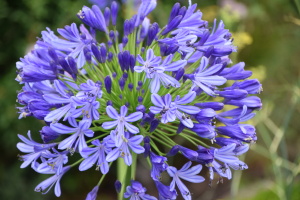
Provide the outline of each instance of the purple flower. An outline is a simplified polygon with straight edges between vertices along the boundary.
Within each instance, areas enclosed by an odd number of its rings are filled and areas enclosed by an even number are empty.
[[[194,127],[193,126],[193,123],[191,119],[184,114],[179,111],[182,111],[188,114],[196,114],[200,112],[200,109],[194,106],[184,105],[181,104],[186,104],[190,103],[194,100],[196,96],[195,92],[191,91],[182,98],[181,97],[181,100],[179,94],[174,101],[173,103],[172,100],[172,96],[169,94],[165,95],[164,99],[162,99],[159,95],[155,94],[152,94],[151,99],[152,103],[156,106],[150,106],[150,111],[155,114],[161,113],[162,115],[161,122],[164,123],[175,121],[176,117],[186,126],[190,128]]]
[[[201,37],[201,33],[202,33],[204,28],[198,28],[207,25],[207,22],[203,20],[201,20],[202,16],[202,13],[198,9],[195,13],[196,7],[197,9],[197,4],[193,4],[192,6],[189,6],[183,18],[177,27],[178,29],[174,31],[172,31],[172,35],[178,34],[181,30],[187,30],[192,31],[192,33],[200,37]]]
[[[146,188],[141,185],[142,184],[137,181],[131,180],[131,186],[127,186],[126,191],[124,194],[125,199],[130,197],[130,199],[139,200],[157,200],[157,198],[144,193],[148,190]]]
[[[130,166],[132,163],[132,158],[130,150],[131,149],[134,153],[139,154],[143,153],[145,151],[144,148],[139,144],[142,142],[143,138],[143,136],[141,135],[130,137],[128,132],[125,132],[124,135],[121,136],[121,143],[119,147],[117,146],[116,148],[109,152],[107,156],[106,155],[106,160],[107,162],[111,162],[115,160],[119,157],[123,158],[126,165]],[[116,133],[116,131],[111,131],[111,133],[110,135],[112,139],[117,138]]]
[[[145,17],[155,8],[157,4],[157,0],[141,0],[141,4],[138,10],[137,19],[136,17],[135,27],[138,27],[142,22],[141,23],[140,19],[142,15]]]
[[[58,38],[57,39],[52,41],[51,43],[53,47],[59,50],[64,50],[65,48],[69,48],[69,52],[71,53],[67,56],[70,56],[74,58],[74,59],[77,58],[77,66],[80,70],[86,62],[86,59],[84,55],[84,48],[87,47],[90,49],[91,42],[93,38],[83,25],[79,27],[82,33],[80,34],[78,29],[75,23],[72,23],[71,26],[67,26],[66,25],[64,29],[58,29],[58,31],[66,40]]]
[[[186,77],[192,80],[193,84],[191,88],[192,91],[195,87],[197,87],[201,88],[204,92],[211,96],[213,96],[216,94],[212,91],[215,89],[215,86],[219,86],[224,84],[227,81],[223,76],[213,75],[217,72],[222,68],[222,64],[219,64],[211,66],[207,68],[208,64],[208,60],[206,57],[202,57],[201,62],[199,66],[194,73],[195,74],[189,74],[183,75]]]
[[[192,162],[190,161],[189,161],[179,170],[178,171],[175,167],[169,166],[167,170],[168,173],[173,179],[170,185],[170,191],[176,190],[175,189],[175,183],[176,183],[182,195],[185,200],[191,200],[191,195],[188,189],[185,185],[180,179],[180,178],[190,182],[196,183],[200,183],[204,181],[205,179],[201,176],[195,174],[201,173],[200,172],[202,168],[202,164],[201,166],[200,164],[192,167],[193,168],[187,169],[191,166]]]
[[[76,97],[81,98],[87,98],[89,100],[94,100],[98,97],[100,100],[102,97],[103,91],[102,93],[101,87],[102,83],[100,82],[96,82],[95,84],[92,80],[88,79],[86,83],[81,83],[79,87],[80,87],[81,91],[79,91],[76,95]]]
[[[153,72],[156,71],[162,71],[163,73],[163,67],[159,67],[159,66],[161,62],[161,57],[158,57],[154,55],[154,51],[152,49],[148,49],[146,56],[146,60],[144,62],[144,60],[138,53],[137,57],[137,61],[143,66],[135,66],[134,69],[136,72],[140,73],[144,71],[145,71],[147,78],[152,79],[154,75]]]
[[[96,163],[96,170],[98,170],[100,169],[102,174],[106,174],[109,170],[109,166],[107,160],[106,162],[105,154],[109,153],[111,150],[111,149],[107,143],[109,142],[110,138],[111,137],[107,137],[105,138],[104,138],[102,144],[98,139],[93,141],[91,143],[97,147],[91,148],[87,147],[83,149],[81,155],[86,159],[80,164],[79,169],[80,171],[84,171],[90,168]]]
[[[218,75],[222,76],[228,80],[242,80],[248,78],[252,75],[252,72],[247,70],[246,71],[244,70],[245,64],[244,62],[239,62],[241,63],[236,64],[229,68],[226,68]]]
[[[170,186],[167,186],[163,184],[159,181],[154,181],[156,186],[159,193],[159,200],[176,200],[177,196],[177,192],[176,190],[170,191]]]
[[[164,162],[168,160],[167,159],[166,157],[160,156],[157,155],[152,152],[150,152],[150,160],[152,164],[151,172],[151,176],[153,180],[158,181],[160,181],[161,177],[161,173],[166,170],[168,166],[166,166],[168,165]]]
[[[106,111],[109,117],[115,120],[115,121],[104,122],[101,126],[105,129],[110,129],[117,126],[116,130],[117,130],[116,138],[114,138],[115,143],[116,141],[116,146],[119,147],[122,143],[122,135],[124,135],[124,125],[126,128],[129,132],[134,134],[139,133],[139,129],[128,122],[135,122],[139,120],[143,117],[143,113],[141,112],[135,112],[127,116],[126,117],[128,109],[125,105],[120,108],[120,114],[111,106],[106,106]]]
[[[216,25],[216,20],[215,18],[214,25],[214,26],[211,34],[209,36],[209,31],[203,32],[204,39],[203,39],[199,41],[197,49],[198,50],[202,52],[206,52],[210,47],[213,47],[212,54],[212,56],[219,57],[231,54],[232,52],[236,52],[237,48],[232,45],[232,42],[231,35],[227,29],[224,29],[225,26],[222,20],[220,22],[216,30],[215,31]]]
[[[250,80],[246,80],[241,82],[237,82],[233,83],[231,87],[224,88],[225,90],[232,89],[242,89],[247,91],[249,95],[250,94],[256,94],[261,92],[262,90],[262,84],[260,84],[260,82],[256,79],[252,79]]]
[[[96,200],[97,196],[97,191],[98,193],[99,186],[97,186],[99,185],[95,186],[91,192],[89,192],[86,198],[86,200]]]
[[[44,126],[40,132],[42,139],[45,142],[43,143],[47,143],[53,140],[54,140],[60,136],[60,134],[59,134],[54,131],[48,126]]]
[[[190,47],[196,42],[198,36],[190,34],[190,30],[181,30],[177,35],[172,38],[166,38],[158,40],[159,43],[166,44],[169,46],[176,44],[180,47],[179,48],[178,51],[187,52],[194,52],[194,48]]]
[[[61,104],[65,105],[52,111],[44,118],[45,121],[50,122],[54,121],[58,121],[64,116],[65,116],[63,120],[67,120],[71,115],[72,111],[74,111],[75,110],[77,106],[81,106],[82,104],[76,97],[72,96],[65,91],[67,87],[60,82],[61,81],[55,80],[54,83],[57,93],[51,94],[51,93],[43,95],[43,97],[47,102],[55,104]]]
[[[93,5],[91,10],[89,7],[84,6],[79,12],[77,15],[79,19],[87,25],[94,28],[104,32],[107,34],[108,34],[107,28],[106,26],[105,19],[101,11],[98,6],[94,5]]]
[[[45,180],[36,186],[35,191],[38,192],[42,192],[42,194],[46,194],[53,186],[55,183],[55,194],[58,198],[61,194],[60,183],[60,181],[62,177],[70,168],[70,166],[67,166],[63,168],[61,173],[59,175],[55,174],[55,175]],[[48,188],[48,189],[46,192],[45,190]]]
[[[58,175],[62,173],[63,165],[64,163],[65,165],[68,161],[68,157],[67,154],[69,153],[68,151],[60,152],[53,148],[52,150],[55,152],[54,154],[49,151],[44,154],[43,153],[43,158],[48,158],[48,160],[43,162],[38,166],[37,171],[40,173],[45,173],[53,171]]]
[[[170,55],[163,60],[158,70],[154,69],[152,72],[154,76],[153,79],[151,86],[151,93],[157,93],[160,89],[160,85],[162,84],[165,88],[176,87],[180,87],[180,83],[176,79],[165,73],[163,72],[167,71],[171,71],[174,72],[179,70],[179,69],[184,67],[187,63],[185,60],[180,60],[173,62],[172,61],[174,54],[173,54],[171,55]]]
[[[89,129],[91,124],[91,121],[86,119],[81,120],[78,125],[75,119],[74,118],[69,120],[69,121],[74,128],[69,127],[64,125],[60,123],[55,123],[50,125],[51,129],[61,134],[68,134],[73,133],[73,134],[62,141],[58,146],[59,149],[64,149],[71,150],[71,153],[74,153],[74,151],[77,150],[77,146],[80,153],[81,153],[83,148],[87,147],[84,136],[91,137],[93,137],[94,133],[93,131]]]
[[[18,133],[18,137],[25,143],[18,142],[17,147],[20,151],[24,153],[28,153],[29,154],[19,156],[20,160],[23,161],[24,161],[21,166],[21,168],[25,168],[26,167],[31,163],[32,168],[35,169],[36,164],[37,160],[42,154],[44,152],[53,147],[57,145],[56,143],[48,144],[44,144],[38,143],[32,140],[30,131],[29,130],[27,134],[29,139],[28,139],[23,136],[19,134]]]

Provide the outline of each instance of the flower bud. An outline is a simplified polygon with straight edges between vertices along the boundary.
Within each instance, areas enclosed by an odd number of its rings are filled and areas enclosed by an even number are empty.
[[[104,80],[105,87],[108,93],[110,94],[111,92],[111,87],[112,83],[111,78],[109,75],[107,75]]]
[[[47,143],[58,138],[61,135],[51,129],[49,126],[44,126],[40,132],[42,139],[44,143]]]
[[[182,15],[183,19],[186,13],[187,9],[184,5],[183,8],[182,6],[178,13],[178,15]]]
[[[109,49],[113,46],[113,44],[112,40],[108,40],[107,44]]]
[[[107,49],[105,45],[101,45],[100,50],[101,57],[102,63],[105,63],[106,61],[107,53]]]
[[[154,131],[157,127],[159,123],[159,121],[156,117],[155,119],[153,119],[150,125],[150,133]]]
[[[134,55],[130,55],[130,69],[132,73],[134,72],[135,60],[135,56]]]
[[[137,15],[135,15],[137,14],[133,15],[129,22],[130,24],[129,33],[132,34],[133,32],[136,19]]]
[[[168,24],[177,16],[180,8],[180,3],[175,3],[171,11],[170,16],[168,22]]]
[[[216,111],[221,110],[223,109],[224,105],[223,103],[219,102],[206,102],[202,103],[198,103],[194,104],[196,106],[202,108],[210,108]]]
[[[129,102],[126,102],[125,105],[127,108],[130,106]]]
[[[122,40],[123,48],[126,47],[126,46],[128,42],[128,37],[126,36],[124,36]]]
[[[110,100],[107,101],[107,106],[113,106],[113,102]]]
[[[147,158],[149,156],[150,150],[150,140],[149,136],[146,136],[144,139],[144,149],[145,149],[144,153],[144,157]]]
[[[140,105],[136,107],[136,111],[139,112],[145,113],[145,109],[144,105]]]
[[[143,101],[143,97],[139,96],[138,99],[138,101],[141,105]]]
[[[133,83],[129,83],[128,86],[129,89],[132,93],[133,87]]]
[[[110,10],[107,6],[104,11],[104,13],[105,23],[107,27],[109,26],[110,18]]]
[[[176,74],[175,79],[179,81],[183,76],[185,72],[184,68],[182,68],[178,70]]]
[[[59,64],[58,57],[55,51],[52,47],[48,47],[48,53],[50,57],[54,60],[56,65],[58,65]]]
[[[221,97],[228,99],[233,99],[237,100],[246,98],[248,94],[249,93],[245,90],[237,89],[232,89],[234,90],[217,91],[214,92],[217,94]]]
[[[174,145],[176,146],[173,146],[171,150],[165,155],[168,157],[170,157],[176,155],[179,151],[179,145]]]
[[[94,56],[99,63],[101,63],[101,57],[100,52],[96,44],[92,44],[91,47],[92,52]]]
[[[122,91],[124,90],[125,82],[125,80],[122,76],[119,80],[119,85]]]
[[[91,58],[92,60],[91,55],[90,50],[89,50],[87,46],[86,45],[83,49],[84,55],[86,60],[90,65],[91,63]]]
[[[108,55],[108,61],[111,62],[112,61],[113,57],[114,56],[112,52],[109,52]]]
[[[112,29],[109,33],[109,36],[110,40],[115,41],[115,33]]]
[[[128,36],[130,32],[130,24],[128,19],[127,18],[124,22],[124,36]]]
[[[116,24],[117,17],[118,7],[117,3],[114,1],[113,1],[111,5],[111,15],[112,25],[115,26]]]
[[[120,181],[118,180],[116,180],[115,185],[116,192],[119,193],[121,192],[122,185]]]
[[[176,28],[177,28],[177,27],[180,23],[183,17],[180,15],[177,16],[172,20],[171,21],[167,26],[166,29],[160,34],[164,35],[168,34],[168,33]]]
[[[114,71],[112,74],[113,79],[115,79],[117,75],[116,71],[115,73]]]

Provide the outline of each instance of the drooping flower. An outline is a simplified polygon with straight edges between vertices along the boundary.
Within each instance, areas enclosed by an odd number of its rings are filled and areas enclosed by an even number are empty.
[[[59,143],[58,148],[61,149],[66,149],[71,151],[71,153],[75,153],[73,152],[78,149],[80,153],[81,153],[84,148],[87,147],[86,141],[85,140],[85,136],[89,137],[93,137],[94,133],[93,131],[89,129],[91,125],[91,124],[90,120],[84,119],[79,122],[79,124],[74,120],[73,119],[68,121],[72,123],[73,128],[66,126],[60,123],[55,123],[50,125],[51,129],[61,134],[65,134],[74,133],[74,134],[68,137],[61,142]]]
[[[95,186],[91,192],[89,192],[86,198],[86,200],[96,200],[97,196],[97,193],[99,189],[99,188],[98,184],[97,186]]]
[[[168,166],[166,166],[168,165],[164,162],[167,161],[167,158],[162,156],[159,156],[152,152],[150,152],[150,160],[152,164],[151,172],[151,176],[153,180],[158,181],[160,181],[161,177],[161,173],[166,170]]]
[[[38,192],[42,192],[44,194],[48,193],[49,191],[54,185],[55,183],[55,194],[58,198],[61,194],[60,181],[62,177],[70,168],[70,166],[67,166],[63,168],[61,173],[58,175],[56,174],[49,178],[45,180],[36,186],[35,191]],[[46,192],[45,190],[48,188],[48,189]]]
[[[222,76],[214,75],[222,69],[222,65],[218,64],[213,66],[207,67],[209,62],[207,58],[206,57],[202,57],[199,67],[196,70],[194,74],[189,74],[183,75],[188,78],[193,82],[193,86],[191,88],[192,91],[195,87],[197,87],[201,88],[204,92],[211,96],[215,96],[214,90],[216,87],[214,86],[219,86],[224,84],[227,80],[223,77]]]
[[[17,147],[20,151],[24,153],[28,153],[29,154],[19,156],[20,160],[23,161],[24,161],[21,166],[21,168],[25,168],[26,167],[31,163],[32,168],[35,169],[37,159],[41,156],[42,153],[53,147],[57,145],[56,143],[45,144],[41,144],[36,142],[32,140],[30,131],[29,130],[27,134],[29,139],[28,139],[23,136],[19,134],[18,133],[18,137],[25,143],[18,142]]]
[[[178,187],[184,199],[189,200],[191,200],[191,195],[188,189],[185,185],[180,179],[180,178],[190,182],[196,183],[200,183],[204,181],[204,178],[201,176],[195,174],[201,173],[200,172],[202,168],[202,165],[198,164],[200,165],[193,166],[191,169],[190,167],[192,163],[193,162],[189,161],[179,170],[178,171],[175,167],[169,166],[167,169],[168,174],[172,177],[173,177],[173,179],[170,186],[170,191],[176,190],[175,189],[175,182]]]

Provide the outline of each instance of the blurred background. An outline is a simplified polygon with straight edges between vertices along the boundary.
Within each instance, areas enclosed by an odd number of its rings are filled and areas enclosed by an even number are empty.
[[[217,184],[217,180],[209,188],[208,181],[198,184],[186,184],[193,194],[193,199],[236,199],[255,200],[300,199],[300,183],[299,179],[300,165],[300,121],[300,67],[299,63],[300,53],[300,0],[192,0],[203,13],[203,19],[211,23],[215,18],[223,20],[226,28],[232,32],[235,44],[238,48],[238,52],[231,55],[231,59],[236,63],[242,61],[246,62],[246,68],[253,71],[253,78],[259,79],[263,85],[263,92],[259,95],[263,103],[263,108],[251,122],[257,128],[258,142],[252,146],[247,154],[240,158],[250,166],[248,170],[234,172],[232,180]],[[35,186],[49,176],[35,173],[31,168],[20,169],[21,162],[16,158],[19,152],[15,145],[19,142],[17,134],[25,135],[30,129],[35,140],[41,141],[38,131],[42,128],[43,123],[33,118],[18,120],[15,107],[17,91],[22,87],[15,81],[16,73],[15,63],[32,48],[41,31],[48,27],[54,31],[73,22],[80,23],[76,15],[83,5],[90,6],[95,2],[102,8],[110,6],[111,0],[65,0],[61,1],[47,0],[0,0],[0,106],[1,110],[0,121],[0,150],[1,154],[0,171],[0,199],[11,200],[22,200],[55,199],[53,189],[46,195],[34,192]],[[85,199],[86,195],[97,183],[101,176],[100,172],[96,172],[92,169],[82,173],[74,168],[64,176],[61,181],[62,195],[59,199],[65,200],[70,199],[74,200]],[[156,8],[149,16],[152,23],[156,21],[162,27],[167,23],[170,11],[176,0],[159,0]],[[138,162],[137,180],[141,181],[150,194],[157,195],[156,189],[150,176],[148,164],[141,157]],[[113,165],[111,171],[105,179],[98,193],[98,199],[116,199],[114,184],[116,177],[114,173],[116,165]],[[121,6],[118,18],[120,24],[134,13],[125,2],[119,1]],[[184,158],[174,161],[170,158],[170,163],[179,166],[186,162]],[[204,168],[201,175],[208,179],[208,171]],[[188,6],[188,0],[181,0],[180,4]]]

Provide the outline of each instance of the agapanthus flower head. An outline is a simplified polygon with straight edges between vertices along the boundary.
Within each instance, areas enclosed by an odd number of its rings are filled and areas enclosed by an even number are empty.
[[[47,27],[31,52],[17,62],[17,81],[23,86],[17,97],[19,119],[32,116],[47,123],[40,132],[42,138],[41,142],[33,141],[28,131],[29,140],[19,134],[19,138],[25,143],[18,143],[17,148],[26,155],[18,156],[22,160],[21,169],[30,165],[36,172],[46,174],[55,174],[36,186],[36,191],[47,193],[54,184],[56,196],[60,196],[60,179],[71,168],[78,166],[81,173],[93,167],[103,175],[98,183],[85,199],[95,200],[100,185],[109,171],[113,171],[115,167],[109,168],[115,160],[127,176],[121,177],[119,172],[115,186],[120,197],[135,199],[158,199],[145,193],[147,189],[134,179],[138,154],[144,154],[151,169],[150,175],[156,185],[160,200],[177,199],[176,184],[184,199],[192,199],[191,193],[181,179],[195,183],[203,182],[204,178],[198,175],[203,167],[208,167],[211,180],[215,173],[220,177],[232,178],[230,167],[236,170],[243,170],[249,167],[237,157],[247,152],[250,147],[247,143],[254,144],[257,138],[254,126],[246,123],[262,106],[261,100],[256,95],[262,91],[262,86],[257,79],[250,79],[252,72],[244,69],[246,64],[241,62],[232,66],[229,55],[237,50],[233,43],[232,34],[226,29],[222,20],[217,24],[216,19],[212,28],[208,27],[208,22],[202,20],[202,14],[190,0],[188,8],[177,3],[173,7],[166,26],[152,21],[147,17],[157,5],[157,0],[142,0],[134,5],[140,5],[135,14],[121,24],[117,24],[118,2],[110,2],[107,8],[102,7],[102,3],[91,7],[83,6],[76,16],[85,24],[78,26],[74,23],[57,30],[59,37]],[[179,170],[171,166],[166,156],[180,156],[189,161]],[[171,184],[160,183],[163,172],[172,178]],[[98,31],[107,36],[107,41],[100,42],[95,38]],[[71,165],[69,157],[76,153],[83,157]],[[175,143],[174,136],[184,139],[180,145]],[[187,142],[196,145],[197,149],[186,146]],[[126,186],[131,178],[131,186]],[[192,162],[199,163],[192,167]]]

